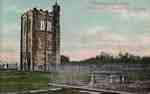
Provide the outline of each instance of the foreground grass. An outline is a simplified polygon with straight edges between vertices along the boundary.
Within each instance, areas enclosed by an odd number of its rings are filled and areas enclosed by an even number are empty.
[[[9,71],[1,71],[0,74],[0,92],[15,91],[31,90],[36,89],[48,88],[48,85],[47,85],[50,79],[49,80],[50,73],[36,72],[25,72]]]

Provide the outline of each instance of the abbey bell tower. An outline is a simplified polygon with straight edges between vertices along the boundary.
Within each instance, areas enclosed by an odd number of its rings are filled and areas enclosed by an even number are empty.
[[[60,59],[60,7],[57,2],[53,5],[53,10],[50,12],[47,10],[40,9],[34,8],[27,11],[21,16],[21,41],[20,59],[20,70],[29,71],[48,71],[49,69],[48,65],[51,64],[58,64],[61,62]]]
[[[53,43],[57,43],[54,45],[57,47],[54,47],[54,51],[56,51],[53,53],[57,54],[54,56],[56,56],[56,60],[57,64],[60,63],[61,59],[60,58],[60,7],[57,3],[57,0],[55,4],[53,7],[53,31],[56,32],[54,36],[56,36],[54,38],[56,39],[53,39],[57,41]]]

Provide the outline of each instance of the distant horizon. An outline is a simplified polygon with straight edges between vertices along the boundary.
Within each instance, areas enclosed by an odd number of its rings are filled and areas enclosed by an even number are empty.
[[[70,57],[66,55],[62,54],[61,55],[61,56],[65,56],[68,57],[71,62],[75,62],[82,61],[93,58],[97,58],[95,57],[103,54],[102,53],[104,53],[111,56],[116,57],[120,56],[119,55],[119,54],[126,55],[124,54],[128,53],[128,55],[130,55],[142,57],[150,57],[150,55],[138,55],[127,52],[118,52],[120,53],[114,54],[110,53],[101,51],[101,52],[100,51],[98,55],[97,53],[97,55],[86,58],[77,60],[74,60],[70,59]],[[18,62],[17,60],[15,61],[11,61],[7,60],[9,61],[5,60],[1,60],[0,58],[0,62],[6,62],[11,63],[9,62],[18,63],[21,61]]]
[[[58,0],[58,4],[60,4],[61,8],[61,54],[71,57],[69,58],[74,61],[78,61],[90,58],[95,56],[102,51],[115,55],[121,51],[124,52],[128,52],[135,55],[144,56],[150,56],[150,16],[150,0],[136,0],[136,2],[131,0],[110,0],[108,1],[104,0],[98,1],[100,0],[69,0],[71,1],[63,0]],[[27,10],[33,8],[38,8],[51,10],[52,6],[55,2],[55,0],[43,0],[45,1],[37,0],[2,0],[2,10],[0,20],[1,31],[0,34],[0,60],[16,61],[19,62],[20,60],[20,31],[21,33],[20,19],[21,15]]]

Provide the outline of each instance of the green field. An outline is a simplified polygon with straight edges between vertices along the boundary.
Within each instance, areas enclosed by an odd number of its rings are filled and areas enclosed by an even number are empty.
[[[50,80],[50,75],[52,74],[45,72],[27,72],[11,71],[0,71],[0,93],[3,92],[17,92],[15,91],[19,92],[27,90],[27,91],[32,90],[44,89],[48,89],[48,82],[51,81],[52,79]],[[128,77],[129,75],[129,79],[133,81],[136,80],[142,80],[146,78],[148,79],[143,72],[129,72]],[[64,89],[61,91],[57,91],[49,94],[80,94],[78,90],[66,89],[65,90]],[[55,74],[55,77],[53,74],[53,80],[62,80],[62,77],[59,77],[58,74]],[[85,79],[89,78],[88,77],[84,75],[84,76],[80,78],[80,77],[78,78],[77,76],[77,79],[81,78]],[[66,79],[67,78],[69,77],[65,75]]]
[[[16,91],[32,90],[35,89],[43,89],[48,88],[48,83],[50,79],[50,73],[38,72],[22,72],[10,71],[12,72],[8,71],[0,71],[0,92]]]
[[[15,91],[19,92],[27,90],[31,90],[44,89],[48,89],[48,83],[50,80],[50,73],[42,72],[25,72],[9,71],[0,71],[0,93],[3,92],[17,92]],[[77,90],[68,89],[64,89],[60,91],[50,92],[50,94],[79,94],[79,91]]]

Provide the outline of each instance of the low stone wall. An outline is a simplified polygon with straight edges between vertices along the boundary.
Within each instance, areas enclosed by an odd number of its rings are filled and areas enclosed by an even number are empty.
[[[49,68],[50,70],[53,74],[52,78],[54,82],[55,81],[61,83],[78,84],[78,83],[82,85],[83,84],[88,84],[90,82],[91,78],[91,73],[95,71],[99,72],[104,71],[122,71],[127,73],[132,72],[138,72],[140,71],[144,73],[143,71],[150,71],[149,68],[150,64],[68,64],[70,63],[66,64],[52,65],[51,64]]]

